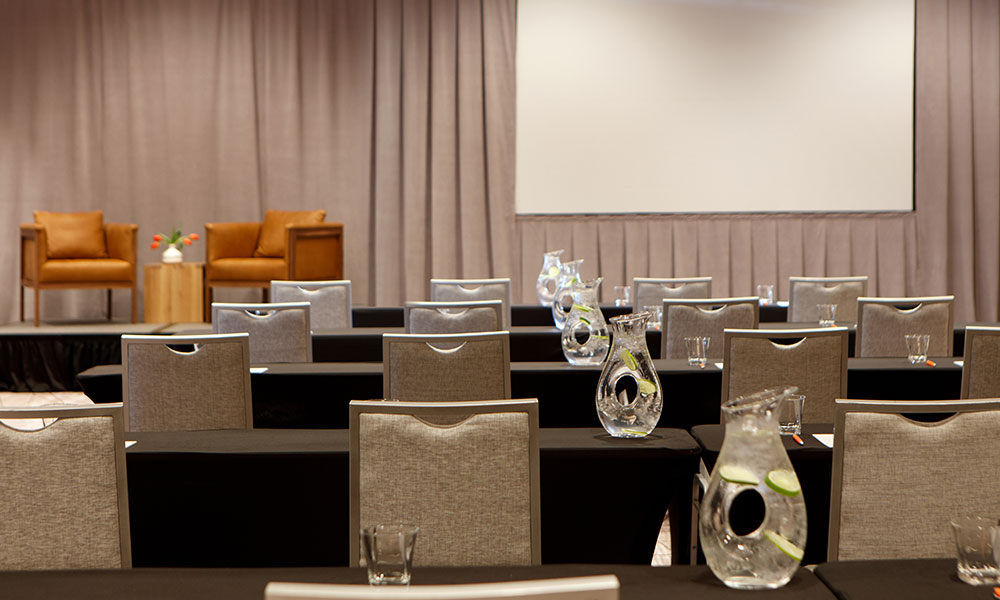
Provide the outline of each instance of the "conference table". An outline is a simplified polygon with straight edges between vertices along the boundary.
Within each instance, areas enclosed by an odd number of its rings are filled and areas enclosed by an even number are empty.
[[[349,565],[349,538],[359,533],[349,531],[349,432],[345,430],[251,430],[175,432],[126,432],[126,439],[137,442],[126,450],[133,565],[137,567],[260,567]],[[650,564],[664,517],[669,508],[671,543],[681,561],[687,561],[690,530],[690,489],[701,449],[686,431],[659,427],[648,438],[629,440],[611,438],[601,429],[541,429],[539,438],[540,466],[541,549],[543,563],[599,563]]]
[[[251,379],[255,428],[348,428],[348,402],[353,399],[383,398],[382,363],[284,363],[254,366]],[[594,397],[601,370],[599,366],[575,367],[563,362],[535,362],[511,364],[512,396],[516,398],[538,398],[540,427],[600,427],[594,404]],[[911,365],[905,358],[849,358],[848,397],[866,399],[942,400],[959,398],[961,386],[961,368],[953,358],[936,358],[937,366]],[[659,359],[654,362],[664,393],[664,409],[660,426],[688,429],[696,425],[720,422],[722,371],[716,362],[709,363],[704,369],[689,366],[686,360]],[[120,402],[122,398],[121,365],[101,365],[83,371],[77,378],[81,389],[96,402]]]

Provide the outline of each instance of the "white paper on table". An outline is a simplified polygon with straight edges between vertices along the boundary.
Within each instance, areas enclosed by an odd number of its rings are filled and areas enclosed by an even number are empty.
[[[137,443],[137,441],[133,440],[126,440],[125,443],[125,448],[129,448]]]
[[[964,364],[964,360],[957,360],[953,361],[956,366],[963,367]]]
[[[250,371],[251,374],[258,374],[266,372],[268,369],[268,367],[250,367],[249,371]]]
[[[832,449],[834,442],[834,434],[813,434],[813,437],[818,441],[827,447]]]
[[[723,369],[723,362],[715,362],[714,364],[719,370]]]

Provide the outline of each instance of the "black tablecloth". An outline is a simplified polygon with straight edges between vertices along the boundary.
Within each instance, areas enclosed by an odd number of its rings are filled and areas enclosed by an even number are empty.
[[[139,569],[106,571],[0,572],[0,587],[4,598],[33,599],[116,600],[262,600],[265,585],[270,581],[318,582],[364,584],[367,576],[362,569],[338,568],[284,569]],[[621,600],[653,600],[676,599],[712,600],[747,598],[749,593],[726,588],[704,567],[660,567],[617,565],[564,565],[529,567],[486,567],[464,568],[418,567],[414,568],[413,585],[492,582],[608,574],[615,574],[621,583]],[[765,593],[768,599],[831,600],[835,597],[809,570],[800,569],[786,587]],[[419,562],[419,545],[416,551]]]
[[[828,540],[829,513],[832,460],[832,450],[813,438],[813,433],[832,433],[833,427],[829,424],[804,424],[801,437],[805,445],[800,446],[790,437],[781,437],[802,487],[802,492],[806,502],[807,523],[807,541],[803,564],[816,564],[826,560]],[[702,448],[702,457],[710,471],[713,467],[723,444],[724,425],[700,425],[690,430]]]
[[[352,399],[374,399],[383,397],[381,363],[291,363],[266,365],[267,372],[252,374],[254,425],[260,428],[347,428],[348,402]],[[540,427],[601,427],[593,403],[601,367],[572,367],[565,362],[512,363],[512,398],[539,398]],[[867,399],[953,399],[959,397],[962,371],[951,359],[940,359],[937,367],[913,366],[904,359],[849,359],[848,397]],[[664,391],[664,410],[660,426],[688,429],[694,425],[719,422],[722,373],[713,363],[703,369],[688,366],[685,360],[656,360],[655,365]],[[80,387],[96,402],[121,402],[121,365],[105,365],[89,369],[78,376]]]
[[[126,438],[138,442],[126,451],[133,561],[135,567],[317,566],[348,564],[349,527],[348,430],[240,430],[199,432],[127,433]],[[576,562],[649,564],[663,518],[669,505],[674,546],[685,561],[690,527],[690,487],[700,451],[697,443],[685,431],[661,428],[643,440],[610,439],[603,430],[553,429],[540,431],[540,454],[542,559],[544,563]]]
[[[820,565],[814,573],[843,600],[881,600],[895,598],[910,600],[993,600],[991,586],[973,586],[960,581],[956,575],[956,559],[926,559],[920,560],[854,561],[834,562]]]

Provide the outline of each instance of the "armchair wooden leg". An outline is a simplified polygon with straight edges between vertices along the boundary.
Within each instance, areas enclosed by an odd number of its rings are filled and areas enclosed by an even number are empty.
[[[23,283],[20,287],[19,300],[19,317],[20,323],[24,321],[24,289]]]
[[[211,306],[213,299],[213,289],[209,284],[204,287],[203,301],[204,313],[204,322],[211,323]]]
[[[137,291],[135,286],[133,286],[130,291],[131,299],[131,321],[133,324],[137,322]]]
[[[112,290],[110,287],[107,291],[107,320],[110,321],[112,320]]]
[[[37,327],[39,326],[39,306],[40,288],[35,286],[34,291],[34,326]]]

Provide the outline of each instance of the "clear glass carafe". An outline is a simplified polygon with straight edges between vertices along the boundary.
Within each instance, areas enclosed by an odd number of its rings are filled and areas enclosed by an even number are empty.
[[[580,268],[584,259],[578,259],[561,263],[559,275],[552,303],[552,311],[554,323],[558,329],[563,330],[573,303],[573,284],[579,280]]]
[[[613,345],[604,364],[596,395],[596,406],[599,419],[608,433],[615,437],[633,438],[644,437],[653,431],[659,421],[662,410],[662,389],[648,350],[646,339],[646,324],[651,315],[646,311],[611,318]]]
[[[603,278],[597,278],[583,282],[577,280],[573,285],[572,304],[561,335],[562,352],[571,365],[599,365],[604,361],[610,344],[607,325],[597,301],[597,290]]]
[[[725,585],[738,589],[773,589],[783,586],[791,579],[801,562],[806,542],[807,526],[805,504],[800,486],[778,432],[777,409],[797,388],[790,387],[772,389],[727,401],[722,407],[725,430],[725,438],[702,501],[699,527],[701,542],[708,566]],[[735,534],[730,521],[730,511],[737,497],[745,493],[759,495],[764,505],[764,519],[756,529],[744,535]]]
[[[563,249],[545,252],[543,258],[543,263],[536,284],[536,295],[541,305],[546,306],[551,306],[557,287],[560,271],[561,262],[560,258],[564,251]]]

